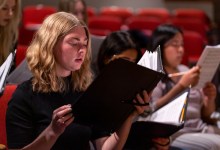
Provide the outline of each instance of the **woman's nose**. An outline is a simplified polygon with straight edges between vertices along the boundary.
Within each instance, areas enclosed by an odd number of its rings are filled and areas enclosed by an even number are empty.
[[[178,49],[178,52],[183,53],[184,53],[184,46],[182,45],[180,45]]]
[[[8,15],[11,16],[13,16],[14,12],[14,11],[11,7],[8,11]]]

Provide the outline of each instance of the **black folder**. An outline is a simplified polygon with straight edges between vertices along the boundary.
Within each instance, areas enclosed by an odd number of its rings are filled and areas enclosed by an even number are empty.
[[[138,139],[143,138],[152,137],[150,138],[164,137],[168,137],[175,133],[176,132],[184,127],[184,122],[182,122],[178,124],[162,123],[157,122],[153,122],[147,121],[149,122],[143,121],[138,121],[134,123],[133,122],[132,127],[130,131],[130,134]]]
[[[122,59],[118,59],[109,63],[96,78],[93,82],[73,106],[73,114],[75,118],[74,122],[86,125],[93,126],[112,132],[119,128],[126,119],[135,108],[132,102],[135,97],[137,93],[141,93],[144,89],[149,92],[153,90],[157,84],[165,75],[164,73],[155,71],[131,62]]]

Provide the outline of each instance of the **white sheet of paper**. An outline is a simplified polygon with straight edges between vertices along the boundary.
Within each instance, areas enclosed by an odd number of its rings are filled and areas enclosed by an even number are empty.
[[[181,122],[180,118],[181,118],[182,111],[186,102],[188,93],[188,91],[187,91],[182,94],[166,105],[156,111],[150,115],[146,117],[142,117],[140,116],[137,121],[153,121],[158,122],[173,123],[175,124]]]
[[[217,69],[220,63],[220,45],[216,45],[218,46],[206,46],[204,50],[197,63],[197,65],[201,66],[201,69],[199,81],[197,85],[193,88],[197,88],[199,89],[204,87],[205,83],[211,81],[214,76]]]
[[[160,46],[158,46],[155,51],[151,52],[147,50],[146,50],[144,54],[141,58],[137,64],[150,69],[157,71],[164,72],[161,58]]]
[[[13,53],[10,53],[8,57],[7,58],[4,63],[4,67],[0,80],[0,92],[4,91],[3,90],[4,85],[6,77],[8,73],[11,66],[11,64],[13,61]]]

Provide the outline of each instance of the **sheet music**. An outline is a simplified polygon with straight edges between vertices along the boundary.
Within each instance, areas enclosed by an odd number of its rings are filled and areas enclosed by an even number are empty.
[[[178,123],[182,121],[183,117],[182,118],[183,109],[185,109],[184,105],[185,105],[187,99],[188,91],[187,91],[182,94],[166,105],[156,111],[150,115],[149,115],[146,117],[139,117],[137,121],[152,121],[159,122],[174,123]]]
[[[6,62],[5,62],[1,65],[0,70],[0,79],[3,73],[5,68]]]
[[[5,80],[8,73],[10,69],[11,65],[13,61],[14,53],[10,53],[6,60],[5,61],[3,65],[2,76],[1,74],[0,83],[0,93],[2,93],[4,89]]]
[[[214,76],[217,69],[219,65],[220,61],[220,45],[216,45],[218,46],[206,46],[204,50],[197,63],[197,65],[201,66],[200,78],[198,84],[193,88],[199,88],[197,89],[203,88],[206,82],[211,81]]]
[[[147,50],[145,52],[141,59],[139,60],[138,65],[140,65],[151,69],[157,71],[163,71],[162,63],[161,58],[160,50],[160,46],[158,46],[156,50],[153,52],[151,52]]]

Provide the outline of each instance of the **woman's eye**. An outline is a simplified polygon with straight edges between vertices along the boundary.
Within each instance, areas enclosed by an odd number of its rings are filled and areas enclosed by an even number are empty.
[[[81,45],[84,47],[82,48],[87,48],[88,45],[86,44]]]
[[[79,44],[75,43],[68,43],[72,46],[77,46]]]
[[[2,10],[8,10],[8,8],[4,7],[3,6]]]

